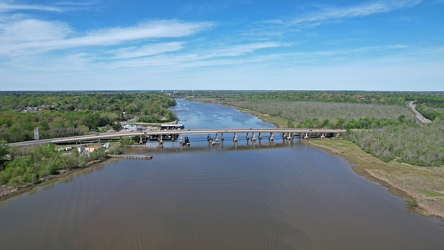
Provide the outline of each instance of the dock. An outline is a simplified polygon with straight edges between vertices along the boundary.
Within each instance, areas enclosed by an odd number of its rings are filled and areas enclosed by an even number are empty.
[[[109,158],[114,158],[131,159],[141,159],[150,160],[154,157],[153,156],[147,155],[108,155]]]
[[[129,145],[131,148],[136,149],[154,149],[163,148],[163,146],[159,145],[153,146],[155,145],[151,145],[143,144],[141,145]]]

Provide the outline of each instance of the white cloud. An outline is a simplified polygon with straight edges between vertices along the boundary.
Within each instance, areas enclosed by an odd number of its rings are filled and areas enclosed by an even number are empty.
[[[5,12],[12,12],[30,10],[42,11],[55,12],[61,12],[64,11],[60,8],[48,6],[38,5],[28,5],[9,3],[0,3],[0,13]]]
[[[2,44],[0,50],[0,54],[14,54],[20,52],[35,51],[37,50],[46,51],[70,48],[75,48],[93,46],[105,46],[119,44],[125,42],[164,38],[169,38],[186,37],[210,28],[212,24],[208,22],[184,22],[173,20],[168,20],[145,22],[135,26],[129,27],[125,27],[109,28],[87,32],[86,34],[82,35],[66,37],[73,34],[66,24],[59,22],[54,22],[31,20],[23,20],[7,25],[3,25],[4,29],[0,31],[0,40]],[[41,29],[43,32],[39,34],[41,39],[32,39],[27,33],[31,34]],[[20,31],[16,36],[12,35],[14,29]]]
[[[263,59],[256,56],[248,59],[242,56],[246,54],[251,53],[257,50],[287,46],[286,44],[275,42],[269,42],[265,43],[256,43],[236,45],[228,45],[222,48],[209,49],[189,52],[181,54],[161,54],[151,57],[136,58],[128,55],[128,60],[120,60],[116,62],[109,62],[107,65],[108,69],[115,68],[150,67],[151,68],[169,68],[175,70],[181,68],[191,68],[210,67],[220,65],[227,65],[242,64],[247,62],[251,62],[256,60],[263,61]],[[221,59],[225,57],[230,57],[233,59]],[[138,52],[136,49],[136,55]]]
[[[8,43],[13,44],[25,42],[38,41],[53,40],[62,39],[72,32],[70,28],[67,24],[60,22],[52,22],[42,21],[34,19],[27,19],[11,23],[8,25],[3,25],[3,28],[0,27],[0,42],[3,46],[7,46]]]
[[[347,7],[332,7],[324,8],[323,10],[302,16],[291,21],[290,24],[318,24],[325,21],[345,19],[346,18],[360,17],[389,12],[395,10],[414,6],[422,2],[422,0],[412,0],[398,1],[381,1],[370,3]]]
[[[207,57],[227,57],[238,56],[250,53],[260,49],[273,48],[280,47],[288,45],[287,44],[275,42],[265,42],[261,43],[255,43],[227,46],[226,48],[218,49],[211,51],[211,50],[207,53]]]
[[[91,32],[85,36],[71,39],[65,42],[67,43],[82,44],[88,46],[92,45],[97,46],[101,44],[116,44],[125,41],[143,39],[162,38],[185,37],[199,32],[212,26],[212,24],[205,22],[197,23],[187,22],[183,22],[172,20],[165,20],[163,21],[155,21],[142,23],[134,27],[114,28],[99,30]]]
[[[160,43],[138,47],[128,47],[110,51],[109,53],[114,54],[114,58],[118,59],[135,58],[140,57],[151,56],[168,52],[172,52],[182,50],[184,47],[182,42],[170,42],[168,43]]]

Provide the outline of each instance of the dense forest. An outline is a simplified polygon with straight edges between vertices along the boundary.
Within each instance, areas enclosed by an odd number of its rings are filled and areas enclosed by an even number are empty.
[[[145,122],[163,122],[177,119],[169,107],[175,105],[175,100],[168,95],[162,93],[148,92],[2,92],[0,98],[0,185],[21,185],[35,183],[42,181],[47,177],[71,169],[81,167],[94,160],[103,160],[106,156],[104,148],[99,149],[89,154],[78,154],[76,149],[68,153],[59,152],[52,144],[25,148],[9,148],[6,143],[33,139],[33,130],[38,127],[41,139],[47,138],[80,135],[87,133],[121,128],[120,122],[127,120]],[[122,140],[121,145],[131,144],[131,141]],[[121,147],[115,147],[111,150],[119,151]]]
[[[256,91],[246,90],[244,91],[180,91],[174,92],[174,96],[184,98],[188,97],[211,98],[216,98],[222,101],[233,101],[268,100],[302,102],[326,102],[349,103],[380,104],[378,105],[403,105],[407,101],[414,101],[418,104],[423,104],[430,108],[444,108],[444,92],[403,92],[395,91],[391,92],[369,91],[311,91],[281,90],[268,91],[258,90]]]
[[[191,92],[185,91],[180,92],[175,92],[175,97],[186,97],[195,96],[201,98],[216,98],[222,101],[239,101],[262,100],[290,101],[295,102],[326,102],[349,103],[377,104],[382,105],[403,105],[407,101],[416,101],[417,104],[423,104],[432,108],[444,108],[444,96],[443,92],[379,92],[357,91],[195,91]]]
[[[34,139],[33,129],[39,127],[40,139],[88,134],[92,131],[97,132],[114,128],[119,129],[121,121],[138,118],[134,121],[147,122],[164,122],[176,119],[174,114],[168,107],[175,105],[175,100],[171,97],[162,93],[148,92],[0,92],[0,139],[9,142],[14,142]]]
[[[350,91],[200,91],[176,93],[179,97],[197,98],[234,106],[243,109],[250,109],[270,116],[281,117],[289,122],[282,126],[300,128],[343,128],[347,129],[346,139],[350,140],[367,152],[385,161],[397,161],[422,166],[444,166],[444,92],[372,92]],[[430,124],[420,124],[406,105],[406,101],[414,101],[418,111],[434,122]]]
[[[96,150],[90,154],[83,154],[79,155],[76,149],[67,154],[64,154],[56,150],[53,144],[48,145],[42,145],[29,148],[11,148],[9,151],[10,157],[14,160],[8,161],[5,165],[0,165],[4,170],[0,172],[0,184],[20,185],[39,182],[44,178],[58,173],[62,170],[68,170],[80,167],[84,167],[87,163],[96,160],[104,160],[106,157],[105,149],[103,148]]]
[[[287,125],[288,127],[305,128],[339,128],[358,129],[380,127],[388,125],[408,123],[415,123],[411,113],[405,106],[395,105],[385,105],[352,103],[340,103],[334,102],[330,103],[320,102],[297,102],[269,100],[271,101],[250,100],[252,101],[232,102],[226,102],[224,103],[246,109],[254,110],[264,114],[281,117],[290,121]]]
[[[444,166],[444,121],[437,120],[431,124],[417,125],[406,124],[400,125],[394,125],[386,126],[374,129],[353,130],[348,133],[347,138],[355,143],[365,151],[387,162],[394,160],[407,163],[414,165],[427,166]]]

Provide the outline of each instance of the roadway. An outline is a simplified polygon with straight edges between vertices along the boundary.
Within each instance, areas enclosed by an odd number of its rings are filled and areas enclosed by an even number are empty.
[[[107,133],[92,135],[87,135],[57,138],[9,143],[8,146],[12,147],[29,146],[52,143],[56,144],[61,143],[65,143],[87,141],[96,141],[100,139],[108,139],[129,136],[138,136],[142,135],[146,136],[155,135],[183,134],[187,135],[194,134],[217,134],[225,133],[223,134],[246,133],[255,133],[255,135],[267,133],[283,133],[304,134],[330,134],[345,133],[347,130],[339,129],[299,129],[277,128],[223,128],[217,129],[214,128],[210,129],[199,129],[177,130],[161,130],[127,131],[123,131],[112,133]]]
[[[417,115],[415,115],[417,119],[418,120],[422,123],[424,124],[427,123],[431,123],[432,121],[425,117],[418,111],[417,112],[416,108],[414,104],[414,101],[409,101],[409,105],[410,109]]]

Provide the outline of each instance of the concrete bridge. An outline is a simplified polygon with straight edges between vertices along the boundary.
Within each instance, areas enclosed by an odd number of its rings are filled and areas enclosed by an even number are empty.
[[[347,131],[343,129],[304,129],[282,128],[214,128],[210,129],[198,129],[174,130],[130,131],[132,132],[125,131],[92,135],[88,135],[68,137],[47,139],[11,143],[7,144],[11,147],[28,146],[51,143],[58,144],[74,143],[78,142],[93,141],[104,139],[121,138],[129,136],[133,137],[138,136],[145,139],[157,136],[161,142],[165,136],[173,134],[180,138],[193,134],[205,134],[212,137],[212,139],[219,139],[223,140],[226,135],[232,135],[233,140],[237,140],[238,134],[246,134],[246,139],[256,140],[257,139],[262,139],[262,137],[268,137],[268,139],[272,140],[277,136],[282,136],[282,138],[291,139],[296,136],[307,139],[311,137],[320,137],[335,136],[341,133],[345,133]]]

